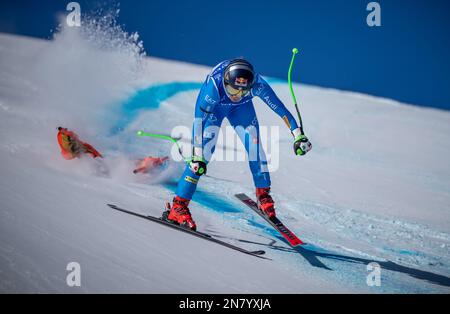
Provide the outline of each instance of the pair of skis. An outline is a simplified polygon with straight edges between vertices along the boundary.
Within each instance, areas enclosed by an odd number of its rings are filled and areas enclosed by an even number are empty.
[[[106,204],[111,208],[122,212],[158,223],[163,225],[206,240],[229,248],[240,252],[260,258],[264,258],[265,251],[262,250],[250,251],[226,242],[220,240],[206,233],[191,230],[167,221],[163,219],[148,215],[140,214],[136,212],[121,208],[112,204]],[[275,217],[271,219],[264,215],[255,202],[244,193],[234,195],[250,208],[260,215],[264,219],[284,237],[289,244],[293,247],[304,244],[301,240],[284,225],[279,219]]]

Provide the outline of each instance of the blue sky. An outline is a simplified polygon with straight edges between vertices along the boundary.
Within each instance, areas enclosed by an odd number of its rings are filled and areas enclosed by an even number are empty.
[[[377,1],[381,7],[381,27],[368,27],[366,23],[368,1],[354,0],[295,0],[259,1],[155,0],[99,1],[79,1],[83,14],[98,6],[106,9],[119,2],[121,11],[118,22],[129,32],[137,31],[143,40],[148,55],[185,61],[212,66],[224,59],[239,56],[246,56],[261,74],[285,79],[293,46],[300,50],[293,75],[295,81],[322,86],[355,91],[381,96],[419,105],[450,109],[450,1],[446,0],[389,0]],[[45,38],[51,38],[51,31],[56,25],[56,14],[64,11],[68,1],[54,0],[1,0],[0,5],[0,31]]]

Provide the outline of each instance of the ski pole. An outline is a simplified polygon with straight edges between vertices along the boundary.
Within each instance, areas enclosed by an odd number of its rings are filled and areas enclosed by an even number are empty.
[[[297,102],[293,89],[291,77],[293,64],[294,62],[295,56],[298,52],[298,50],[297,48],[293,48],[292,53],[293,53],[288,73],[288,81],[290,89],[290,90],[294,103],[298,116],[300,124],[300,129],[302,134],[304,134],[303,127],[303,125],[300,113],[298,107]]]
[[[140,130],[136,132],[137,135],[142,137],[146,136],[147,137],[151,137],[165,140],[173,142],[177,147],[179,152],[185,163],[189,166],[190,159],[186,159],[182,154],[182,150],[178,143],[178,140],[170,136],[161,134],[151,133],[147,133],[141,130]],[[213,176],[212,176],[205,174],[204,176],[211,178],[235,183],[236,181],[220,178]]]
[[[152,133],[148,133],[141,130],[140,130],[136,133],[138,136],[145,137],[143,136],[150,137],[166,140],[173,142],[177,147],[179,153],[187,165],[188,163],[187,159],[185,159],[182,153],[182,150],[179,144],[178,143],[177,139],[174,138],[170,136],[161,134]]]

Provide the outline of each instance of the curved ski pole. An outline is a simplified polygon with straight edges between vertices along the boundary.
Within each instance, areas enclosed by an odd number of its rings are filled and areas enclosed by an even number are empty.
[[[152,133],[148,133],[141,130],[140,130],[135,133],[139,136],[144,137],[144,136],[149,137],[151,137],[165,140],[173,142],[177,147],[179,153],[187,165],[189,163],[187,159],[183,156],[181,147],[180,146],[178,143],[178,140],[170,136],[161,134]]]
[[[147,137],[151,137],[164,140],[170,141],[172,142],[177,146],[179,154],[180,154],[187,166],[188,164],[189,166],[190,159],[184,157],[182,151],[182,150],[178,142],[179,139],[176,139],[170,136],[161,134],[153,133],[148,133],[141,130],[140,130],[136,132],[137,135],[142,137],[146,136]],[[215,179],[217,179],[232,182],[236,182],[234,181],[220,178],[213,176],[212,176],[205,174],[204,176]]]
[[[291,94],[293,99],[294,105],[296,109],[298,115],[300,126],[301,133],[304,134],[302,119],[299,111],[296,98],[293,90],[291,77],[293,65],[295,57],[295,56],[298,52],[298,50],[297,48],[293,48],[292,53],[293,53],[288,73],[288,81],[290,89]]]

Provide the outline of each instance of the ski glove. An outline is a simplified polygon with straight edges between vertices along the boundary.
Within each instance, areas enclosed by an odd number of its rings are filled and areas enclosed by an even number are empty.
[[[312,145],[309,140],[305,135],[301,134],[295,138],[293,148],[294,146],[294,151],[296,155],[304,155],[312,149]]]
[[[204,158],[197,156],[193,156],[189,164],[189,167],[192,172],[197,175],[200,176],[204,174],[206,174],[206,162]]]

